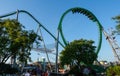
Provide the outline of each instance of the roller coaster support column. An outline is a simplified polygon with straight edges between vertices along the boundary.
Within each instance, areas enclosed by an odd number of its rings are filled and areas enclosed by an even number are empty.
[[[56,47],[56,61],[55,72],[58,73],[58,46],[59,34],[59,30],[57,28],[57,34]]]

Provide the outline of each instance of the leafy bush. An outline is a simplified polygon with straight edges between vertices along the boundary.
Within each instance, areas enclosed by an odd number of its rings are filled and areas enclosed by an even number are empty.
[[[106,71],[107,76],[109,76],[120,75],[120,66],[110,66]]]

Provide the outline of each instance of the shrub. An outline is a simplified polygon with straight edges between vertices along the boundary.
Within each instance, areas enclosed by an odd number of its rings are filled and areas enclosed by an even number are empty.
[[[117,66],[110,66],[106,71],[107,76],[109,76],[120,75],[120,66],[116,65]]]

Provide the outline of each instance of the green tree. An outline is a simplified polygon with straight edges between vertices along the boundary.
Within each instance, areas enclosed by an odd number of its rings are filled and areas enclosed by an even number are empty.
[[[0,46],[0,59],[1,63],[5,63],[10,57],[13,57],[17,59],[18,61],[22,62],[26,62],[27,60],[31,60],[29,54],[30,56],[31,47],[32,49],[33,43],[37,42],[35,43],[39,44],[40,42],[40,36],[39,36],[32,30],[26,31],[28,30],[24,30],[25,27],[17,21],[16,20],[4,19],[6,20],[2,20],[0,23],[0,43],[1,41]]]
[[[64,51],[63,49],[60,55],[60,61],[61,65],[70,64],[72,64],[71,67],[76,67],[74,66],[81,67],[81,63],[83,63],[87,65],[89,65],[93,63],[94,61],[95,59],[96,61],[97,56],[95,52],[95,48],[97,47],[93,46],[94,41],[90,40],[81,39],[79,40],[75,40],[65,47]],[[78,68],[74,69],[74,71],[76,70],[79,71],[77,69]],[[79,69],[80,72],[81,69]]]
[[[97,47],[93,46],[94,42],[95,41],[89,40],[82,39],[78,40],[75,40],[65,47],[64,51],[63,49],[60,55],[60,61],[61,65],[69,64],[71,69],[70,69],[69,73],[72,74],[74,74],[76,76],[83,76],[84,74],[83,75],[83,70],[86,66],[87,67],[91,68],[87,65],[92,65],[95,60],[97,59],[97,54],[96,56],[95,49]],[[91,74],[90,72],[89,75],[91,75]],[[92,72],[92,71],[93,70],[89,71]],[[83,65],[84,63],[84,67]],[[93,73],[92,75],[93,76]]]
[[[117,16],[112,18],[112,19],[116,21],[117,25],[116,26],[116,30],[112,32],[114,33],[112,34],[116,34],[120,35],[120,15]]]
[[[107,68],[106,72],[107,76],[120,76],[120,66],[116,65],[117,66],[111,66],[108,68]]]

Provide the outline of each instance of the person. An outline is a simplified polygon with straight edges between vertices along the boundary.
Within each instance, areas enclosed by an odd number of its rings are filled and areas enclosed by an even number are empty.
[[[44,76],[49,76],[49,74],[48,70],[46,70]]]
[[[84,67],[83,72],[84,75],[89,75],[90,71],[91,70],[87,67]]]
[[[36,75],[36,70],[34,68],[31,72],[31,76],[36,76],[37,74]]]
[[[29,70],[27,70],[24,76],[31,76]]]
[[[41,72],[41,67],[38,65],[36,69],[37,76],[41,76],[42,72],[41,74],[42,70]]]

